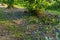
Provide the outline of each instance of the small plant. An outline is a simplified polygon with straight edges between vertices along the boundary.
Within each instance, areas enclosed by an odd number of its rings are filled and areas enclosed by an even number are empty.
[[[22,37],[22,33],[21,32],[17,32],[13,34],[14,36],[14,37],[18,38]]]
[[[31,16],[32,17],[29,17],[28,23],[39,23],[39,19],[35,17]]]

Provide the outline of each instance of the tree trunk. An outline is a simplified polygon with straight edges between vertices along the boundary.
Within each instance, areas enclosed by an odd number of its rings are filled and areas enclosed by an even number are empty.
[[[14,0],[9,0],[8,3],[8,7],[6,8],[14,8]]]
[[[33,15],[40,16],[44,15],[44,11],[40,9],[37,10],[36,8],[35,10],[31,10],[31,12]]]
[[[14,8],[14,5],[13,4],[9,4],[7,8]]]

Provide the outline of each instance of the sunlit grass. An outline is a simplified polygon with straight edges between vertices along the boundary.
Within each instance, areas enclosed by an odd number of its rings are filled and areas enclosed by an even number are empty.
[[[25,8],[21,5],[14,5],[14,7],[19,8]]]
[[[0,21],[0,25],[1,24],[5,26],[13,25],[11,22],[7,21]]]
[[[58,10],[46,10],[50,13],[53,14],[60,15],[60,9],[56,9]]]

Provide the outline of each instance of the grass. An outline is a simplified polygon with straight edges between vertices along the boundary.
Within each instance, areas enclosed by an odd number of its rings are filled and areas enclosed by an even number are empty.
[[[41,31],[44,32],[46,31],[50,33],[53,33],[53,32],[51,32],[51,31],[54,27],[50,25],[47,26],[47,25],[42,25],[40,24],[41,23],[41,19],[40,19],[34,16],[29,16],[29,17],[28,16],[23,16],[21,18],[19,18],[20,21],[21,19],[27,19],[26,23],[23,23],[24,25],[23,26],[20,26],[20,25],[13,23],[13,20],[10,20],[6,17],[5,16],[11,16],[12,15],[12,13],[10,15],[3,15],[2,13],[0,13],[0,23],[2,25],[2,27],[4,27],[5,28],[5,32],[6,30],[12,31],[10,33],[12,32],[11,36],[13,36],[14,38],[22,38],[23,39],[24,38],[24,40],[35,40],[36,39],[36,37],[38,37],[37,40],[41,39],[41,40],[44,40],[41,38],[41,36],[38,35],[42,35]],[[60,15],[60,12],[56,10],[46,10],[52,14],[53,13],[54,14]],[[4,9],[2,11],[3,12]],[[38,26],[37,24],[39,24]],[[60,26],[60,25],[58,26],[60,28],[59,26]],[[40,28],[40,26],[42,27]],[[16,21],[16,20],[15,20]],[[40,28],[40,29],[39,29]],[[60,30],[60,29],[59,30]]]
[[[60,9],[55,9],[57,10],[47,10],[49,13],[59,15],[60,17]]]
[[[19,8],[24,8],[23,5],[19,4],[20,5],[14,5],[14,7]]]

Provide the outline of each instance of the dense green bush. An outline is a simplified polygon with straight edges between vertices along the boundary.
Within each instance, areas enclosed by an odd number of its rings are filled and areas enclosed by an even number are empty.
[[[39,15],[43,14],[44,11],[42,11],[46,9],[45,8],[48,6],[48,2],[45,0],[32,0],[34,1],[30,0],[23,0],[27,3],[25,5],[28,10],[30,13],[35,13],[33,14]],[[43,10],[41,10],[42,8]]]
[[[48,9],[54,9],[55,10],[60,8],[60,1],[56,0],[54,0],[50,3],[51,5],[46,8]]]

